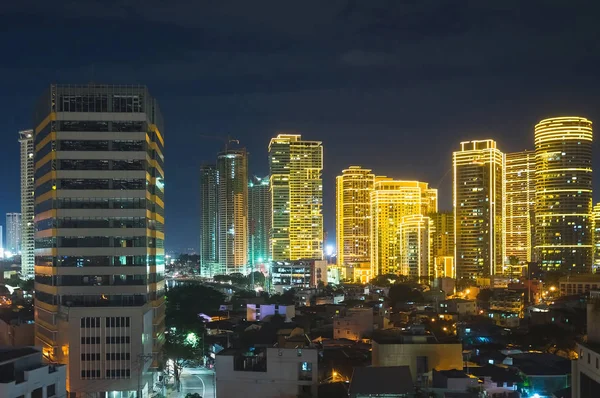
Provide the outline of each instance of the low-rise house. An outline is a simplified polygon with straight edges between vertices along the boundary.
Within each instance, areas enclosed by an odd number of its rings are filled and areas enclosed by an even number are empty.
[[[266,398],[295,397],[304,394],[317,395],[318,383],[318,353],[316,348],[276,348],[252,348],[248,350],[226,349],[217,354],[215,363],[216,393],[217,397],[262,397]]]
[[[44,363],[42,360],[42,352],[32,347],[23,347],[0,350],[0,397],[26,397],[61,398],[66,396],[66,367],[62,365]]]

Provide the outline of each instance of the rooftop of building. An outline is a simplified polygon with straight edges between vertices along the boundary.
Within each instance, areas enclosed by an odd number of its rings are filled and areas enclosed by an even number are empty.
[[[349,391],[350,395],[362,394],[366,395],[405,394],[410,394],[414,393],[414,386],[409,366],[390,366],[388,367],[358,367],[354,369]]]
[[[379,344],[461,344],[456,338],[450,337],[441,341],[434,335],[430,332],[422,328],[414,329],[414,325],[407,328],[393,328],[373,331],[372,340]]]
[[[471,377],[463,370],[455,369],[452,369],[448,370],[435,370],[433,371],[444,376],[448,378],[454,378],[452,379],[461,378],[467,378]]]
[[[596,273],[594,274],[577,274],[565,276],[560,278],[558,282],[569,282],[573,283],[578,282],[588,282],[586,281],[595,282],[600,282],[600,273]]]
[[[493,382],[512,383],[517,383],[522,381],[517,370],[507,367],[488,364],[480,367],[470,367],[466,369],[468,373],[478,377],[490,377]]]
[[[16,359],[22,357],[34,354],[40,353],[41,352],[33,347],[20,347],[18,348],[6,348],[0,349],[0,363],[8,362]]]
[[[444,300],[446,302],[463,303],[475,303],[475,300],[471,300],[462,298],[452,298]]]
[[[513,359],[513,366],[519,369],[523,373],[529,376],[556,376],[569,375],[571,372],[571,360],[556,355],[544,353],[527,352],[529,353],[514,354],[509,356]]]

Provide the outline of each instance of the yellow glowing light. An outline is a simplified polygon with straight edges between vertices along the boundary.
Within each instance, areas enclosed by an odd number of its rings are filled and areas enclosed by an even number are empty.
[[[555,286],[551,286],[550,289],[550,291],[554,292],[556,289],[556,287]]]
[[[365,169],[360,166],[351,166],[347,169],[343,170],[341,175],[336,177],[336,239],[338,251],[337,256],[337,264],[345,266],[356,266],[362,263],[370,263],[370,229],[371,213],[370,198],[376,176],[369,169]],[[362,217],[356,217],[359,213]]]

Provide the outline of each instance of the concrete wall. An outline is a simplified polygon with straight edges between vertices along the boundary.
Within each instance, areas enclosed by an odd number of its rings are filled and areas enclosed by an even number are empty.
[[[21,346],[31,346],[35,345],[35,324],[33,323],[10,324],[1,319],[0,320],[0,344],[2,345],[14,347]]]
[[[431,369],[441,370],[463,369],[462,350],[462,343],[444,344],[430,344],[426,343],[420,344],[380,344],[373,340],[372,345],[372,366],[409,366],[413,381],[417,382],[417,356],[424,356],[428,357],[429,375],[431,381]]]
[[[334,339],[338,339],[343,338],[357,341],[366,336],[370,336],[373,331],[374,320],[373,311],[370,307],[363,309],[354,309],[348,310],[346,316],[334,318]]]
[[[138,374],[143,381],[152,361],[144,357],[152,354],[152,321],[153,313],[151,308],[146,307],[93,308],[93,317],[100,317],[100,328],[81,328],[79,319],[90,315],[90,309],[82,307],[73,307],[69,309],[68,317],[59,321],[60,351],[64,361],[67,365],[67,382],[68,390],[74,392],[86,391],[86,393],[109,391],[136,391],[138,387]],[[118,317],[131,317],[130,327],[106,327],[106,317]],[[105,369],[130,369],[130,377],[106,377]],[[106,360],[106,353],[129,353],[130,360]],[[100,377],[96,379],[81,378],[81,370],[96,370],[100,370]],[[118,344],[106,342],[106,337],[129,337],[129,343]],[[99,360],[89,361],[81,359],[81,353],[100,353]],[[81,337],[96,337],[100,337],[100,344],[81,344]],[[147,392],[148,385],[141,385],[142,390]]]
[[[216,355],[216,377],[217,397],[253,397],[276,398],[297,398],[301,386],[307,386],[315,397],[317,393],[318,383],[318,355],[316,349],[289,349],[267,348],[267,372],[241,371],[234,371],[234,355]],[[312,381],[299,381],[300,369],[302,362],[309,362],[312,367]]]

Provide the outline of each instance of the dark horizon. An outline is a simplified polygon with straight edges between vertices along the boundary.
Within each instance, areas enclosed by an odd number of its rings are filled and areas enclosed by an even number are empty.
[[[439,188],[440,209],[451,209],[451,153],[464,140],[493,138],[504,153],[533,148],[533,126],[542,118],[576,114],[600,123],[598,102],[600,53],[598,38],[600,30],[595,20],[600,4],[590,1],[574,4],[551,0],[515,1],[497,5],[479,2],[423,1],[307,1],[295,5],[270,0],[253,4],[237,0],[228,3],[202,4],[174,1],[166,5],[157,0],[61,3],[55,4],[32,0],[3,4],[0,19],[5,31],[0,95],[5,142],[2,148],[4,189],[0,191],[0,225],[5,225],[5,213],[20,211],[18,130],[30,128],[35,102],[50,83],[145,84],[159,103],[165,120],[166,246],[168,251],[199,247],[199,165],[213,162],[223,143],[202,136],[236,137],[249,153],[249,175],[268,175],[267,150],[269,139],[282,131],[299,132],[305,139],[324,141],[324,219],[329,243],[335,243],[335,176],[351,164],[371,168],[376,174],[403,179],[417,179]],[[594,183],[600,182],[598,170]]]

